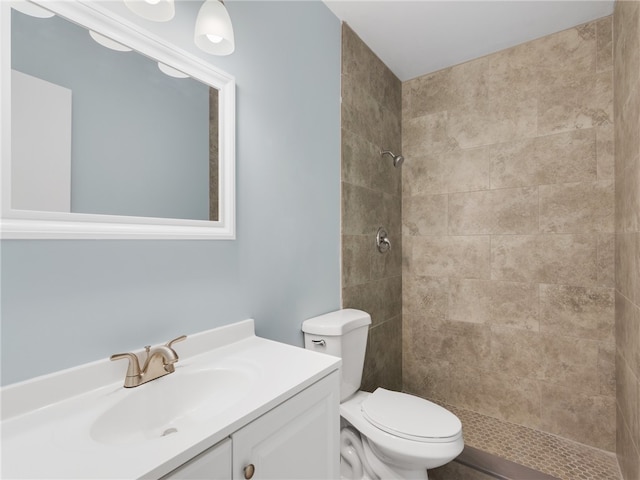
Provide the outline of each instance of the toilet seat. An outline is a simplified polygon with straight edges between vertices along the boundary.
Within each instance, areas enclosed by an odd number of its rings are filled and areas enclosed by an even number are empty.
[[[454,441],[460,434],[462,426],[460,420],[453,414],[444,408],[434,403],[418,397],[399,392],[390,391],[379,387],[361,403],[361,411],[364,418],[374,426],[390,434],[409,440],[418,442],[441,443]]]
[[[435,440],[424,438],[420,441],[402,437],[396,434],[387,432],[375,425],[365,417],[362,411],[362,403],[373,394],[367,392],[359,391],[340,404],[340,416],[347,424],[352,426],[364,437],[370,442],[377,455],[384,461],[398,467],[407,469],[407,465],[417,469],[425,468],[429,469],[439,467],[450,461],[462,452],[464,445],[462,427],[452,438]]]

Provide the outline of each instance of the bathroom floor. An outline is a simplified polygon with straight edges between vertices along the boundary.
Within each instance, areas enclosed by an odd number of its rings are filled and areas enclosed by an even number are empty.
[[[544,473],[554,476],[562,480],[620,480],[621,477],[615,454],[583,445],[554,435],[500,420],[446,404],[442,404],[459,417],[463,425],[465,444]]]

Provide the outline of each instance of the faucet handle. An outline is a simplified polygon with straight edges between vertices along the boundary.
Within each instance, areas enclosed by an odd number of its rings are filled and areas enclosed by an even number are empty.
[[[166,343],[166,346],[170,348],[172,348],[172,346],[175,342],[176,343],[186,340],[187,336],[186,335],[182,335]]]
[[[120,353],[111,355],[110,360],[113,361],[121,359],[125,359],[125,358],[129,360],[126,376],[129,377],[135,377],[140,375],[140,368],[138,358],[135,354],[131,353]]]

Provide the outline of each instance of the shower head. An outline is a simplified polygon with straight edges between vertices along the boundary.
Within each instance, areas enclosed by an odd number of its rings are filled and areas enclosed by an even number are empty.
[[[392,157],[394,167],[398,167],[403,163],[404,159],[405,158],[401,155],[396,155],[392,152],[388,150],[385,150],[380,152],[381,156],[383,156],[386,154]]]

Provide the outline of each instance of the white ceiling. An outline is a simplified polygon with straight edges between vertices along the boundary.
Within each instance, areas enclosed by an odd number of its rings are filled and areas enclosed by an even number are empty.
[[[346,22],[394,73],[403,81],[451,66],[608,15],[613,12],[614,0],[496,1],[418,0],[414,1],[396,0],[324,0],[337,17]]]

